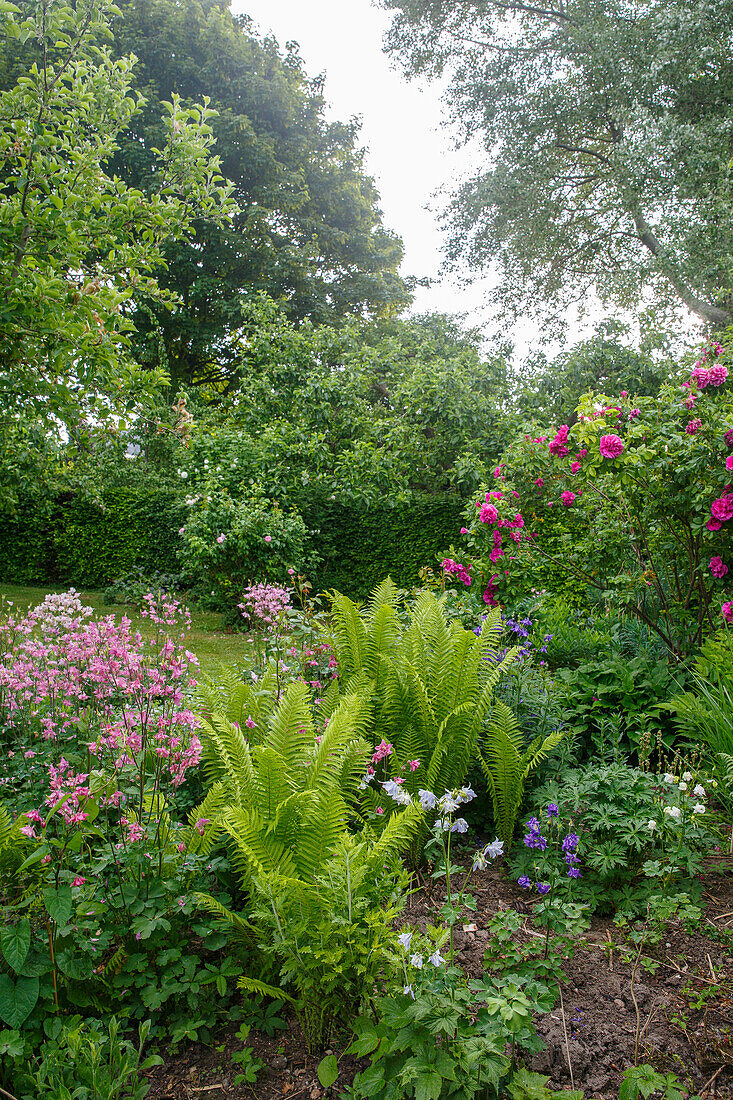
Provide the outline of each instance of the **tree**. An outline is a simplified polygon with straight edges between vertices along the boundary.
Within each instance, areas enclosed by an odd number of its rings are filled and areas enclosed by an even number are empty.
[[[333,324],[348,316],[377,315],[400,309],[409,301],[408,289],[397,273],[403,254],[401,241],[384,227],[374,183],[365,173],[357,123],[326,122],[321,81],[308,79],[294,47],[282,54],[273,39],[256,40],[246,17],[234,17],[223,0],[122,0],[114,28],[117,55],[135,54],[139,59],[135,69],[137,85],[149,101],[122,139],[115,165],[130,185],[147,188],[150,170],[150,147],[159,143],[160,104],[177,92],[186,103],[208,97],[220,114],[212,123],[223,170],[232,183],[239,211],[230,225],[217,225],[208,219],[198,222],[195,242],[178,242],[168,248],[164,285],[179,296],[173,312],[142,304],[136,314],[139,361],[154,366],[163,359],[171,373],[174,389],[181,383],[213,385],[236,361],[239,329],[247,322],[250,298],[260,292],[283,302],[290,319]]]
[[[503,278],[496,299],[509,314],[531,307],[564,307],[595,289],[603,301],[631,307],[652,290],[662,305],[683,305],[709,325],[720,328],[733,323],[733,233],[729,169],[733,131],[733,67],[729,47],[733,18],[732,0],[554,0],[539,4],[494,0],[382,0],[396,14],[389,37],[389,48],[401,55],[409,73],[436,77],[450,70],[449,104],[466,138],[479,138],[489,164],[457,190],[447,213],[451,228],[449,255],[454,264],[464,258],[474,270],[496,264]]]
[[[62,0],[39,0],[19,8],[2,2],[0,13],[3,41],[0,64],[6,65],[6,44],[20,44],[29,62],[24,72],[0,95],[0,339],[0,422],[25,435],[30,425],[57,433],[64,424],[72,437],[89,414],[97,424],[113,413],[119,414],[163,380],[162,372],[144,373],[131,362],[126,350],[131,328],[129,305],[133,296],[170,304],[170,296],[154,278],[167,242],[189,236],[196,214],[224,221],[231,203],[215,157],[211,157],[210,109],[205,105],[184,107],[176,97],[165,108],[155,148],[149,147],[150,185],[145,194],[107,172],[107,164],[143,101],[131,92],[133,58],[114,59],[103,43],[111,9],[105,0],[80,0],[74,7]]]

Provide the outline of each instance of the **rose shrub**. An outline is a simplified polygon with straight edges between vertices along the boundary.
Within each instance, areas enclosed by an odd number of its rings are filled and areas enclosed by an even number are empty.
[[[494,481],[467,510],[467,541],[476,581],[481,584],[485,604],[512,602],[521,592],[526,569],[541,559],[580,581],[603,600],[638,618],[658,635],[676,658],[692,652],[723,617],[733,622],[733,601],[725,601],[729,533],[726,526],[733,516],[733,490],[726,458],[733,447],[733,402],[728,380],[727,351],[719,343],[703,351],[694,369],[669,380],[655,397],[586,395],[578,407],[577,422],[537,436],[526,435],[510,448],[494,473]],[[549,539],[544,535],[559,507],[578,521],[575,538],[568,532]]]

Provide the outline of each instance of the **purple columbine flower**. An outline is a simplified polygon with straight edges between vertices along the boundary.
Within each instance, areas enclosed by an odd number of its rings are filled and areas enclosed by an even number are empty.
[[[525,874],[517,880],[519,885],[524,888],[527,889],[531,887],[531,880]]]
[[[545,895],[549,893],[550,887],[549,883],[537,883],[537,890],[539,894]]]
[[[579,838],[576,834],[570,833],[567,834],[562,843],[562,850],[565,852],[574,851],[578,846],[579,842]]]
[[[559,805],[552,803],[547,806],[547,815],[548,819],[550,818],[559,816]]]
[[[568,871],[568,877],[577,879],[577,878],[581,877],[581,873],[578,867],[570,867]]]

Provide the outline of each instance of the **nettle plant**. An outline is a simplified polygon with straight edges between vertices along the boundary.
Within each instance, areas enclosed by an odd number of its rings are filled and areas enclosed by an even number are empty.
[[[465,530],[476,577],[481,573],[486,604],[512,599],[526,561],[541,557],[647,625],[677,658],[691,653],[722,616],[733,622],[733,601],[726,598],[728,523],[733,517],[733,407],[723,346],[716,344],[704,350],[694,368],[663,385],[657,397],[586,395],[578,407],[578,422],[518,440],[494,472],[494,484],[471,506]],[[547,538],[542,529],[552,526],[552,510],[575,514],[576,532]]]

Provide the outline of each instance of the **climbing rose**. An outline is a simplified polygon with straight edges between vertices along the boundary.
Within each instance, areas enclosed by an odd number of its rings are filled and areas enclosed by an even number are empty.
[[[639,408],[635,408],[629,411],[629,417],[630,419],[634,418],[638,418],[641,414],[641,410]]]
[[[721,610],[722,615],[725,620],[729,623],[733,623],[733,601],[730,601],[723,604]]]
[[[708,380],[710,385],[717,387],[723,384],[726,380],[728,376],[728,368],[722,365],[715,365],[709,369],[708,376]]]
[[[570,491],[566,491],[561,494],[561,500],[563,505],[567,507],[571,506],[574,502],[576,498],[576,494]]]
[[[690,421],[689,421],[685,428],[685,432],[688,434],[695,434],[702,426],[702,422],[700,418],[696,418]]]
[[[575,475],[581,468],[581,463],[576,461],[570,464],[571,474]]]
[[[711,513],[714,519],[724,522],[733,518],[733,497],[726,495],[715,500],[711,506]]]
[[[706,522],[706,527],[709,531],[714,532],[720,530],[722,525],[721,522],[715,519],[711,518]]]
[[[731,429],[726,432],[724,437],[725,441],[728,446],[733,446],[733,429]]]
[[[540,477],[540,478],[536,479],[534,483],[537,486],[541,488],[544,484],[544,479]]]
[[[621,455],[624,449],[623,441],[616,435],[606,435],[601,437],[599,447],[601,456],[608,458],[615,458]]]
[[[558,430],[553,440],[549,443],[548,447],[549,453],[560,457],[564,457],[569,453],[569,449],[567,445],[567,441],[569,430],[569,425],[562,425]]]
[[[710,569],[714,577],[719,579],[725,576],[728,572],[728,566],[724,564],[720,556],[713,556],[710,560]]]
[[[692,370],[691,379],[696,382],[698,389],[704,389],[708,384],[710,380],[710,373],[706,368],[700,367],[696,367]]]
[[[495,523],[498,518],[498,512],[495,506],[489,503],[484,503],[481,509],[479,518],[482,523]]]

